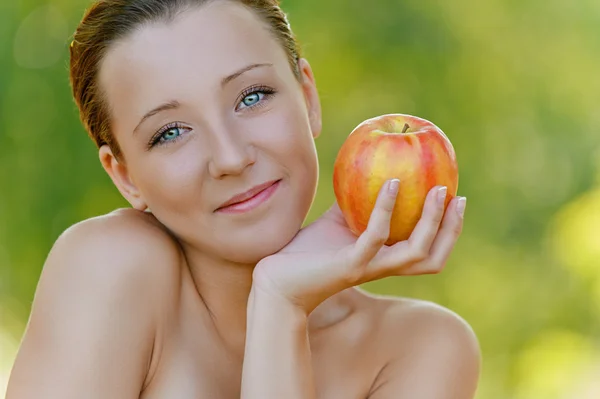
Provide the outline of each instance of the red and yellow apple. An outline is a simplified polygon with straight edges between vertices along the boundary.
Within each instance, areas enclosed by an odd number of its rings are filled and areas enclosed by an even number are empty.
[[[380,189],[387,179],[396,178],[400,180],[399,190],[393,212],[390,228],[390,235],[386,244],[390,245],[408,238],[420,219],[427,193],[436,185],[448,187],[445,207],[457,193],[458,185],[458,167],[454,149],[449,139],[436,125],[424,119],[415,116],[400,114],[388,114],[369,119],[358,125],[350,134],[340,149],[334,165],[333,184],[337,202],[351,231],[357,235],[361,234],[366,228]]]

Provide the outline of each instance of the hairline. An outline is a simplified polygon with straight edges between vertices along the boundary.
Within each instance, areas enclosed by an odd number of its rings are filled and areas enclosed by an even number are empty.
[[[106,120],[101,123],[107,124],[107,132],[115,143],[118,150],[118,154],[113,154],[119,163],[126,164],[125,156],[119,143],[112,127],[112,117],[114,108],[109,103],[106,89],[102,87],[101,72],[109,54],[114,51],[117,46],[121,45],[137,33],[148,27],[162,24],[167,25],[174,23],[187,12],[199,11],[201,9],[225,2],[243,7],[256,16],[272,38],[282,49],[287,56],[287,51],[283,49],[284,45],[271,25],[261,16],[259,11],[240,1],[232,0],[206,0],[199,2],[192,0],[179,0],[172,8],[168,8],[165,14],[146,19],[145,21],[135,24],[135,27],[117,36],[104,47],[104,51],[99,60],[96,71],[95,88],[99,108],[105,113]],[[301,77],[292,70],[293,74],[297,80]],[[296,64],[299,57],[297,55]],[[107,142],[102,145],[108,145]]]

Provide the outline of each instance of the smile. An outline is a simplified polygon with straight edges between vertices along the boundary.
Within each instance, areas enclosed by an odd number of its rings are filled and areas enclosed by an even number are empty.
[[[251,211],[257,208],[268,201],[279,188],[281,180],[275,180],[256,187],[242,194],[235,196],[220,207],[215,212],[234,214],[239,214]]]

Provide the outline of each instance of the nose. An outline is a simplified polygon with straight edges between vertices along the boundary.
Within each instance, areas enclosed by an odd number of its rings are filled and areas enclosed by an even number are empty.
[[[220,179],[229,175],[239,175],[249,166],[255,163],[254,151],[251,144],[239,139],[229,132],[222,130],[219,133],[214,135],[215,139],[213,141],[214,145],[210,162],[209,163],[209,171],[212,177],[216,179]]]

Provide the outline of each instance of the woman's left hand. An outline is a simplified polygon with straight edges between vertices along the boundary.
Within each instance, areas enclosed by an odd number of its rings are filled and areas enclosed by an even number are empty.
[[[254,271],[253,288],[284,300],[308,314],[325,299],[347,288],[367,282],[391,276],[433,274],[441,272],[462,230],[464,208],[467,198],[457,197],[452,200],[445,211],[443,206],[446,193],[445,188],[437,186],[428,193],[421,218],[409,238],[390,246],[385,245],[389,235],[391,216],[398,190],[397,179],[395,184],[390,181],[386,182],[381,189],[366,229],[358,238],[350,231],[337,204],[333,205],[324,215],[300,231],[289,244],[277,253],[260,260]]]

